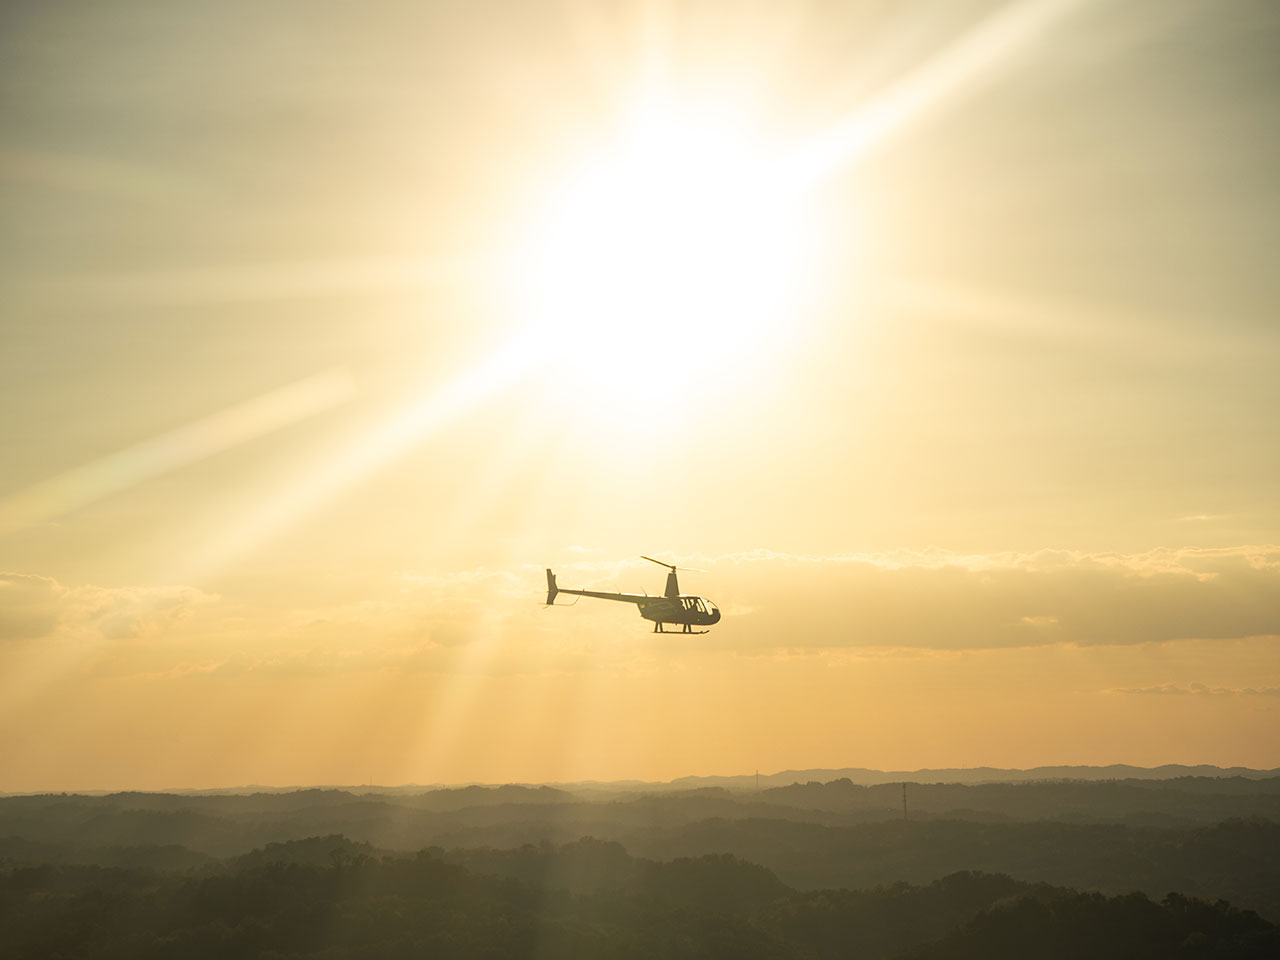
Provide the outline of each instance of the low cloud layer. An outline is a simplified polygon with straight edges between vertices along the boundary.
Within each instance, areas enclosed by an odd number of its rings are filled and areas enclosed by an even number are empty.
[[[36,640],[52,637],[98,637],[110,640],[142,638],[156,634],[186,617],[193,607],[217,599],[190,586],[137,586],[110,588],[91,585],[67,586],[52,578],[35,575],[6,572],[0,574],[0,640]]]
[[[1122,694],[1192,696],[1227,697],[1255,696],[1272,697],[1280,697],[1280,687],[1268,687],[1260,688],[1246,687],[1242,688],[1216,687],[1196,682],[1184,685],[1172,684],[1134,688],[1119,688],[1111,692]]]

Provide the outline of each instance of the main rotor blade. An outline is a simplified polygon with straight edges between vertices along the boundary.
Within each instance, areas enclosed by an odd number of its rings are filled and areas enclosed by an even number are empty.
[[[673,571],[698,572],[705,572],[707,571],[696,568],[678,567],[674,565],[663,562],[647,556],[641,555],[641,559],[645,559],[668,568]]]

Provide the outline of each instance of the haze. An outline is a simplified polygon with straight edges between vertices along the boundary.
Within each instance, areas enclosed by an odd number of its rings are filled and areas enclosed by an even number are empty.
[[[243,784],[543,782],[802,769],[1193,763],[1280,767],[1280,327],[1280,129],[1280,10],[1265,2],[731,4],[121,2],[5,5],[0,24],[0,791],[213,787]],[[640,553],[701,569],[680,582],[717,602],[725,617],[707,636],[655,636],[630,606],[589,601],[545,611],[545,566],[568,588],[660,592],[663,573]]]

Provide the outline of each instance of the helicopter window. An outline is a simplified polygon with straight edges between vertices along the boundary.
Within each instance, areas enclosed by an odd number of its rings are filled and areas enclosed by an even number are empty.
[[[705,613],[707,612],[702,599],[697,597],[694,602],[697,612],[701,613]]]

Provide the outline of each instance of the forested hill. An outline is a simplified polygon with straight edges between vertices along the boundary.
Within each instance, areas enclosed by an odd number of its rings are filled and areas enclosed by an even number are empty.
[[[515,786],[388,794],[319,790],[232,796],[125,793],[105,796],[48,795],[0,798],[0,864],[81,864],[176,871],[200,868],[276,843],[340,834],[381,854],[404,855],[432,846],[451,851],[566,845],[587,836],[619,844],[629,855],[659,860],[726,854],[764,866],[792,889],[863,888],[902,881],[923,885],[958,871],[1000,872],[1016,879],[1114,895],[1137,890],[1156,900],[1171,891],[1255,910],[1272,922],[1280,921],[1280,818],[1275,811],[1280,781],[1237,778],[1181,778],[1174,780],[973,785],[910,784],[907,819],[903,818],[901,787],[862,787],[843,780],[737,794],[714,788],[593,799],[558,789]]]
[[[906,783],[905,801],[915,817],[954,814],[958,811],[1007,819],[1062,819],[1164,823],[1179,821],[1213,821],[1229,816],[1260,816],[1280,819],[1280,779],[1184,777],[1172,780],[1053,781],[971,784],[939,783]],[[827,782],[809,782],[762,790],[756,795],[761,802],[804,809],[836,812],[873,811],[902,811],[904,800],[903,783],[861,786],[846,778]]]
[[[1280,930],[1252,913],[1172,894],[1156,902],[1140,894],[1107,897],[966,871],[923,885],[896,884],[863,890],[796,891],[764,868],[723,855],[658,862],[633,858],[616,845],[588,840],[567,847],[462,853],[423,851],[411,857],[373,857],[371,849],[338,836],[265,847],[229,863],[176,873],[83,866],[10,867],[0,871],[0,958],[63,957],[90,960],[213,957],[261,958],[540,957],[617,958],[901,958],[905,960],[1006,956],[1121,958],[1270,958],[1280,953]]]

